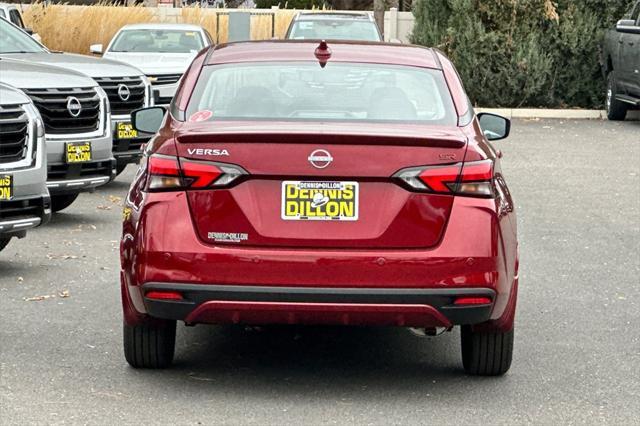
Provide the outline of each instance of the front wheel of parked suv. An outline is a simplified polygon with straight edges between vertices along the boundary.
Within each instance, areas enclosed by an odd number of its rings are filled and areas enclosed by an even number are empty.
[[[617,121],[624,120],[626,116],[628,108],[628,105],[616,99],[617,89],[617,83],[615,77],[614,72],[610,72],[607,77],[606,107],[607,116],[609,120]]]
[[[63,210],[70,206],[77,198],[80,195],[76,193],[77,194],[73,194],[53,195],[51,196],[52,212],[58,212]]]
[[[8,244],[10,240],[10,238],[0,238],[0,251],[2,251]]]
[[[472,327],[467,325],[461,327],[461,340],[463,367],[468,374],[484,376],[493,376],[502,375],[508,371],[511,365],[513,348],[514,334],[513,328],[507,332],[479,332],[473,331]]]
[[[173,361],[175,345],[176,325],[176,321],[170,321],[158,321],[152,324],[147,324],[131,326],[125,323],[123,332],[124,338],[124,351],[127,362],[134,368],[143,368],[156,369],[169,367]]]

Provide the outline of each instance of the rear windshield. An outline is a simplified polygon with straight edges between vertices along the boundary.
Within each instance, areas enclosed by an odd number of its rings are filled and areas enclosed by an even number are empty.
[[[458,119],[442,71],[415,67],[388,65],[355,63],[330,62],[322,69],[317,62],[253,63],[205,66],[192,95],[187,111],[187,118],[191,120],[241,120],[356,121],[379,122],[385,121],[456,125]]]
[[[109,50],[113,52],[153,52],[176,53],[187,53],[196,52],[200,50],[204,47],[202,38],[199,32],[195,31],[138,29],[139,30],[125,30],[120,33],[112,45]]]
[[[288,36],[289,39],[317,39],[350,40],[373,41],[382,41],[374,21],[338,19],[337,20],[321,19],[323,20],[295,21]]]

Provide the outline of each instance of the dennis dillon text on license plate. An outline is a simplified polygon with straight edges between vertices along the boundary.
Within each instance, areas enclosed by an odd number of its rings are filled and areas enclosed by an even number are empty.
[[[285,220],[323,220],[354,221],[358,219],[358,208],[359,186],[358,182],[348,181],[283,181],[282,186],[282,195],[281,218]]]

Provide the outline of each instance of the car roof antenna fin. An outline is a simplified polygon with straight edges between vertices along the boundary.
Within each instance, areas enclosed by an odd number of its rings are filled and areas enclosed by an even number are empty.
[[[325,40],[321,40],[320,44],[315,48],[314,54],[318,61],[321,68],[324,68],[331,56],[332,52],[328,46]]]

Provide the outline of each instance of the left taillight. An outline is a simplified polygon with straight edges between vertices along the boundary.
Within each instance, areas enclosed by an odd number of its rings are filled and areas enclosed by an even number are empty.
[[[168,190],[191,189],[220,188],[228,185],[248,173],[238,166],[221,163],[198,161],[158,154],[154,154],[149,157],[147,163],[148,179],[147,189],[152,190]]]
[[[493,186],[493,160],[482,160],[480,161],[459,163],[441,166],[414,167],[400,170],[393,177],[401,181],[413,190],[443,194],[483,197],[493,197],[494,193]]]

